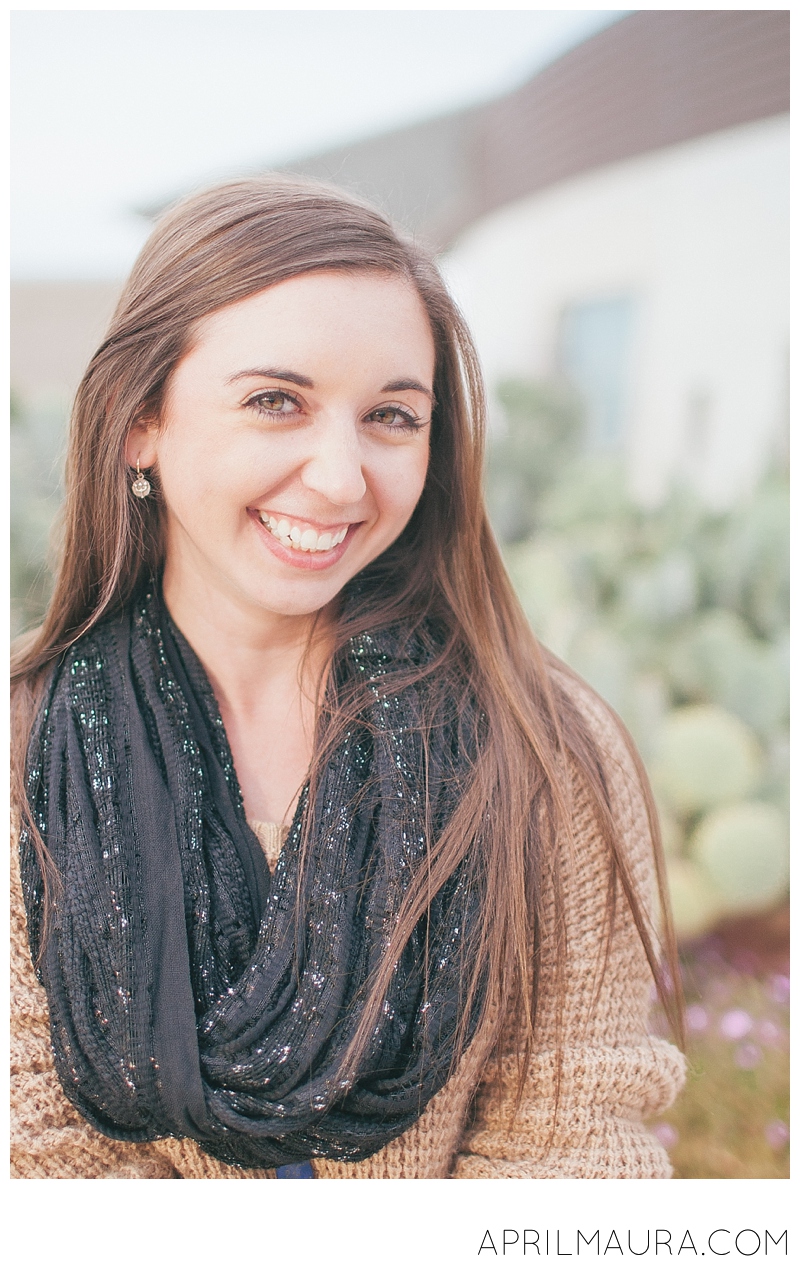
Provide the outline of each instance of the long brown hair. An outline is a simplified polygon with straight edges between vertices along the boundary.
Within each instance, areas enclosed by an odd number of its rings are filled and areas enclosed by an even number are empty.
[[[508,579],[483,503],[484,401],[480,371],[472,340],[434,265],[416,245],[401,238],[379,212],[338,191],[311,183],[267,177],[233,181],[187,198],[163,215],[132,270],[103,343],[92,359],[77,393],[70,428],[61,555],[53,595],[42,626],[20,641],[13,663],[15,797],[34,840],[45,879],[52,879],[44,844],[30,821],[24,791],[25,750],[48,669],[72,643],[104,617],[120,610],[163,562],[163,508],[154,471],[154,495],[143,502],[131,498],[124,449],[127,435],[142,417],[156,417],[170,376],[187,349],[201,317],[291,277],[314,270],[377,271],[402,277],[417,289],[429,317],[437,352],[429,472],[423,494],[407,529],[371,570],[373,583],[338,622],[337,649],[355,632],[399,619],[434,623],[440,634],[437,657],[420,675],[445,671],[449,684],[475,703],[484,723],[483,742],[457,810],[410,888],[349,1054],[353,1066],[367,1042],[400,950],[439,889],[467,855],[475,859],[486,892],[485,919],[465,977],[465,1019],[473,998],[488,977],[487,1014],[512,1004],[527,1036],[523,1073],[536,1019],[543,894],[554,894],[562,989],[564,953],[563,885],[557,843],[570,835],[568,766],[575,767],[589,790],[609,856],[605,958],[610,946],[620,889],[631,911],[667,1015],[680,1036],[679,982],[654,809],[641,763],[629,745],[644,787],[653,838],[663,920],[659,935],[633,882],[612,814],[602,755],[584,718],[552,671],[559,664],[535,641]],[[322,712],[311,781],[360,705],[343,699]]]

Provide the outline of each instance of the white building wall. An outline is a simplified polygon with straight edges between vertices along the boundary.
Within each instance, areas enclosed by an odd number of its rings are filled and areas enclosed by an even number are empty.
[[[726,505],[748,489],[781,444],[786,423],[788,219],[788,120],[783,116],[732,129],[580,176],[484,217],[463,234],[442,260],[445,275],[474,332],[490,389],[506,375],[546,376],[554,372],[558,320],[566,305],[630,294],[636,301],[633,345],[630,356],[625,448],[633,491],[646,503],[662,497],[673,474],[687,473],[712,505]]]

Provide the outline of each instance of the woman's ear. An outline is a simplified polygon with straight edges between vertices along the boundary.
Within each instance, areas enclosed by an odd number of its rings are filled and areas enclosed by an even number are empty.
[[[149,468],[155,464],[157,457],[157,447],[158,427],[155,421],[143,419],[132,426],[125,441],[125,455],[127,464],[131,467]]]

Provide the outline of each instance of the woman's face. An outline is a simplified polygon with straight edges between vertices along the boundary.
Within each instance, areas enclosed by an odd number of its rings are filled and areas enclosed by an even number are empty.
[[[415,289],[389,274],[320,272],[292,278],[211,315],[199,324],[194,342],[170,378],[160,420],[130,433],[127,461],[146,467],[156,463],[167,510],[165,592],[172,608],[223,603],[290,616],[313,614],[331,601],[344,585],[399,537],[422,493],[427,471],[435,352],[429,321]]]

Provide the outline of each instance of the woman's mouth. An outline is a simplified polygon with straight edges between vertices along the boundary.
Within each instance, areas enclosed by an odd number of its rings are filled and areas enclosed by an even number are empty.
[[[249,514],[258,526],[268,547],[283,562],[300,568],[313,570],[324,569],[337,563],[348,547],[361,522],[353,523],[326,528],[316,528],[303,521],[296,522],[288,517],[250,508]]]
[[[258,512],[261,521],[278,541],[288,549],[310,553],[327,552],[341,543],[346,536],[350,526],[344,526],[335,531],[327,530],[319,532],[311,527],[303,527],[284,517],[278,518],[267,512]]]

